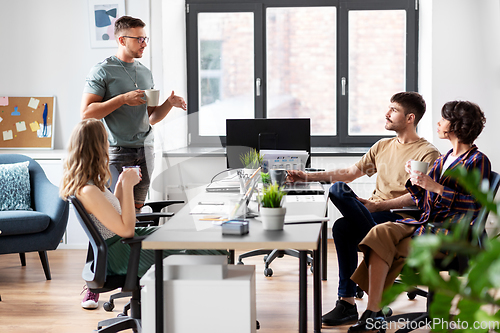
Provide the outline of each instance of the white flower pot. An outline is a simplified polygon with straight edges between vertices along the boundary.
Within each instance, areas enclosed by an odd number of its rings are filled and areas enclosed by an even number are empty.
[[[286,207],[272,208],[260,207],[260,216],[263,226],[263,230],[283,230],[285,215],[286,211]]]

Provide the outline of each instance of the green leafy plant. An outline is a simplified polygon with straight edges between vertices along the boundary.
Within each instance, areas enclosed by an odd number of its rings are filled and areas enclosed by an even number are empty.
[[[286,193],[276,184],[266,187],[263,188],[263,193],[259,198],[260,203],[262,207],[269,208],[277,208],[281,207],[281,203],[283,198]]]
[[[246,169],[247,168],[252,169],[256,169],[260,167],[263,161],[263,155],[262,155],[255,149],[250,149],[250,150],[240,155],[240,160]]]
[[[434,292],[434,297],[429,309],[432,324],[430,329],[435,332],[449,332],[452,323],[454,332],[484,332],[493,331],[500,332],[500,301],[495,292],[500,289],[500,242],[498,236],[490,237],[479,244],[469,239],[478,239],[480,230],[476,228],[470,228],[469,219],[453,225],[449,234],[426,234],[412,239],[411,251],[401,274],[401,284],[395,284],[385,292],[382,302],[385,306],[394,301],[398,295],[411,289],[415,286],[426,286]],[[445,173],[459,180],[460,184],[470,191],[481,204],[493,213],[497,214],[497,205],[494,201],[493,193],[488,189],[488,184],[482,180],[479,171],[475,170],[469,172],[463,168],[455,168]],[[460,274],[451,270],[449,275],[441,275],[434,259],[438,252],[448,253],[444,259],[445,263],[450,262],[455,254],[463,256],[467,256],[469,265],[466,271]],[[450,316],[451,312],[456,315]],[[497,234],[498,230],[492,233]]]
[[[269,174],[270,173],[267,173],[261,172],[261,180],[264,186],[266,186],[271,184],[271,178]]]

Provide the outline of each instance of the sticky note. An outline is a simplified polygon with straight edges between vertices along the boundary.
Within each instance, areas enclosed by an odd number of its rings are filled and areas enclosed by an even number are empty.
[[[38,107],[40,100],[34,98],[30,98],[30,100],[28,104],[28,107],[35,109]]]
[[[0,106],[8,106],[9,102],[8,104],[8,97],[0,97]]]
[[[30,127],[33,133],[34,132],[35,132],[39,130],[40,128],[39,123],[36,121],[32,122],[34,123],[30,123]]]
[[[3,120],[4,119],[0,117],[0,124]]]
[[[7,130],[9,131],[3,131],[3,140],[5,141],[14,139],[13,138],[13,134],[12,130]]]
[[[21,122],[16,122],[16,126],[17,132],[27,131],[26,130],[26,126],[25,121],[19,121]]]

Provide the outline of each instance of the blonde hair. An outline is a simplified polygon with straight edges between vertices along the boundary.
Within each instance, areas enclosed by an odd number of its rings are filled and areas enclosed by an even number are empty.
[[[96,119],[85,119],[79,123],[73,130],[68,148],[69,153],[63,165],[63,175],[59,191],[60,197],[66,200],[70,195],[76,195],[90,180],[103,192],[109,183],[111,176],[109,168],[109,157],[107,149],[107,134],[104,126],[102,122]]]

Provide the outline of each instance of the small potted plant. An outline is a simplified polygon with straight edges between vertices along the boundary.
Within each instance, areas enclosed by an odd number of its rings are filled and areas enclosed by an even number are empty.
[[[284,225],[284,220],[286,211],[286,207],[282,207],[283,198],[286,193],[276,184],[263,188],[263,194],[259,196],[260,206],[260,215],[263,225],[263,230],[282,230]]]
[[[267,173],[261,172],[261,179],[263,186],[263,187],[267,188],[270,184],[271,186],[271,178],[269,174],[270,173]]]
[[[262,164],[263,160],[263,155],[260,154],[257,150],[252,148],[248,151],[240,155],[240,160],[245,168],[254,170],[259,168]]]

